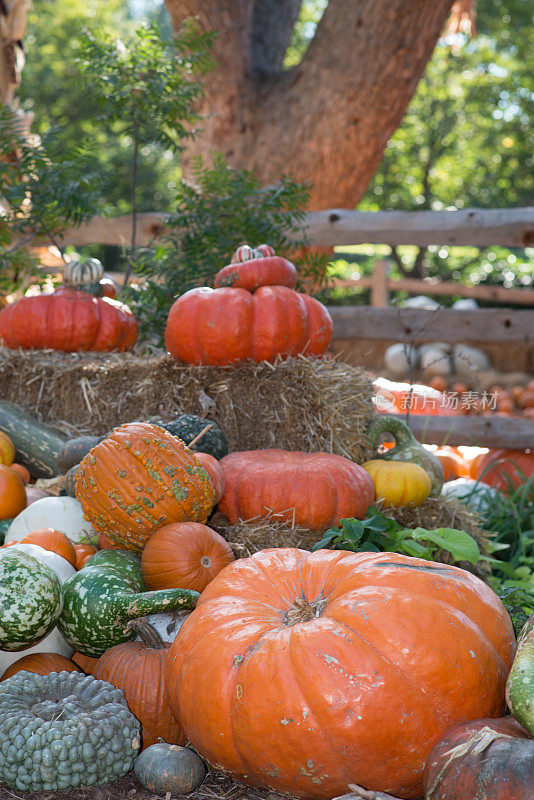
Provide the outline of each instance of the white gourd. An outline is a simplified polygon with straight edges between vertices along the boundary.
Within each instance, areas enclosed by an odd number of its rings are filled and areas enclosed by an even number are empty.
[[[96,533],[91,524],[84,519],[83,513],[80,503],[74,498],[66,496],[60,497],[46,497],[36,501],[21,512],[12,522],[5,536],[5,543],[19,541],[35,530],[48,527],[63,533],[74,543],[90,542],[95,539]]]
[[[409,376],[410,362],[415,369],[418,364],[418,356],[417,351],[412,345],[405,345],[401,343],[397,343],[388,347],[384,354],[384,363],[386,368],[394,377],[401,378]]]
[[[429,345],[420,349],[419,354],[421,371],[425,373],[425,376],[433,376],[437,375],[444,376],[449,376],[452,372],[452,366],[450,356],[443,348],[437,345]]]

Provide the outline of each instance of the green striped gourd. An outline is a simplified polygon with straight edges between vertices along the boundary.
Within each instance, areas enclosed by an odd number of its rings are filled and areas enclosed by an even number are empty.
[[[40,422],[34,417],[16,405],[6,401],[0,400],[0,430],[7,434],[16,447],[16,461],[26,467],[34,478],[50,478],[59,475],[60,471],[56,461],[56,457],[67,441],[65,436],[52,428]]]
[[[98,657],[112,646],[135,638],[136,632],[127,628],[128,620],[160,612],[193,608],[199,596],[198,592],[179,589],[140,592],[136,583],[131,576],[122,573],[114,566],[85,566],[64,584],[64,608],[57,625],[65,639],[81,654]]]
[[[6,553],[0,560],[0,648],[9,651],[19,651],[34,645],[46,636],[56,625],[62,610],[62,591],[58,577],[51,568],[27,553],[19,551],[12,553]]]
[[[506,695],[507,703],[514,718],[534,737],[534,613],[523,627],[518,639],[516,654],[507,680]]]

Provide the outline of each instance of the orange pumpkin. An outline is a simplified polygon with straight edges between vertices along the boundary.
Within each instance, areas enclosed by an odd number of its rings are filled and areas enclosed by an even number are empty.
[[[24,466],[18,463],[12,463],[10,466],[11,469],[17,473],[22,480],[25,485],[29,484],[31,477],[29,470]]]
[[[21,540],[24,543],[29,543],[39,545],[45,549],[56,553],[64,558],[74,567],[76,563],[76,554],[74,546],[70,539],[62,532],[49,528],[42,528],[33,531]]]
[[[0,430],[0,464],[11,466],[15,459],[16,450],[13,443],[7,434]]]
[[[84,655],[76,651],[71,658],[72,662],[78,666],[81,670],[87,674],[92,674],[97,663],[99,659],[94,657]]]
[[[209,453],[195,452],[196,457],[204,467],[209,474],[213,484],[215,492],[215,503],[219,502],[223,495],[225,490],[225,476],[224,471],[218,459]]]
[[[211,528],[198,523],[175,523],[163,527],[154,533],[143,550],[141,561],[142,574],[147,588],[152,590],[174,588],[192,589],[201,593],[211,580],[226,566],[234,560],[232,549],[226,540]]]
[[[0,464],[0,520],[15,517],[26,508],[27,502],[25,486],[20,476],[8,466]]]
[[[226,484],[225,493],[219,502],[218,508],[234,525],[240,519],[244,521],[273,514],[275,519],[293,523],[314,531],[322,531],[333,525],[337,525],[340,519],[351,517],[363,518],[376,495],[372,479],[362,467],[341,456],[328,453],[309,453],[271,449],[236,452],[224,457],[220,462],[225,474]]]
[[[118,427],[83,458],[76,472],[75,486],[76,496],[82,507],[86,519],[91,522],[96,531],[103,534],[112,542],[140,552],[154,531],[169,523],[186,521],[205,522],[215,502],[215,488],[208,472],[196,456],[181,440],[159,427],[148,423],[134,422]]]
[[[226,287],[244,288],[252,292],[261,286],[285,286],[293,289],[297,282],[297,272],[294,265],[283,257],[276,256],[273,248],[267,245],[261,245],[254,249],[247,245],[243,245],[237,249],[231,260],[231,264],[223,268],[216,274],[214,282],[215,288]]]
[[[47,675],[52,672],[59,672],[63,671],[72,672],[81,670],[72,661],[61,655],[56,653],[42,652],[38,652],[23,656],[9,666],[5,671],[0,679],[2,681],[14,675],[22,670],[42,675]]]
[[[443,448],[433,452],[440,462],[444,471],[445,481],[450,481],[459,478],[465,478],[470,477],[470,466],[464,460],[461,455],[448,448]]]
[[[518,402],[519,407],[523,409],[528,408],[534,408],[534,389],[526,389],[521,396]]]
[[[171,744],[185,744],[185,737],[180,726],[173,716],[167,701],[165,690],[165,677],[170,644],[163,642],[153,627],[146,623],[135,622],[131,624],[138,632],[143,642],[132,641],[117,645],[108,650],[98,660],[92,672],[94,679],[107,681],[117,688],[123,691],[130,710],[140,722],[142,727],[142,750],[158,742],[160,738]]]
[[[213,289],[206,287],[195,288],[181,295],[172,306],[168,316],[165,337],[166,346],[172,356],[188,363],[202,365],[227,365],[241,360],[268,361],[303,354],[314,356],[323,355],[329,346],[332,334],[332,320],[326,308],[313,298],[284,286],[262,286],[253,293],[241,288],[225,288]]]
[[[77,570],[81,569],[87,560],[93,555],[97,552],[96,548],[91,545],[84,543],[74,543],[75,559],[75,565],[74,565]]]
[[[505,492],[524,483],[534,472],[534,453],[530,450],[495,449],[476,459],[474,464],[475,478]]]
[[[509,616],[499,598],[486,584],[462,569],[391,553],[354,553],[277,548],[258,552],[227,567],[205,588],[194,611],[186,618],[170,650],[166,680],[169,702],[196,751],[215,768],[226,771],[248,784],[262,785],[297,797],[327,799],[344,793],[349,782],[409,799],[422,796],[424,763],[435,741],[457,721],[498,716],[503,712],[506,678],[514,656],[515,638]]]

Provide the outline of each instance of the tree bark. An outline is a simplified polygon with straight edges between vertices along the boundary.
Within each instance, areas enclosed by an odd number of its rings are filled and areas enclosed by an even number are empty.
[[[197,16],[202,29],[220,31],[213,52],[218,65],[205,81],[205,97],[200,110],[204,117],[202,135],[189,145],[184,168],[190,155],[201,154],[209,159],[210,151],[220,150],[231,165],[255,171],[263,183],[273,182],[285,174],[313,183],[311,208],[352,207],[360,200],[382,157],[387,142],[400,123],[449,13],[453,0],[343,0],[330,0],[302,62],[292,70],[281,69],[301,0],[165,0],[175,31],[188,16]]]

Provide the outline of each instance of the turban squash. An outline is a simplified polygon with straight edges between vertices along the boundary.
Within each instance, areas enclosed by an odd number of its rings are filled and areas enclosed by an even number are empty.
[[[224,365],[250,359],[256,362],[274,360],[302,354],[317,356],[323,355],[329,346],[332,334],[332,320],[326,308],[311,296],[294,291],[297,274],[292,263],[275,255],[273,249],[265,244],[254,250],[246,245],[237,250],[230,265],[222,269],[215,277],[215,289],[201,287],[190,290],[178,298],[170,310],[166,326],[165,343],[171,355],[187,363],[203,365]]]
[[[125,305],[113,299],[96,297],[82,290],[67,287],[63,287],[52,293],[22,298],[0,310],[0,339],[8,348],[51,349],[67,352],[129,350],[133,347],[137,339],[137,323],[130,309]]]
[[[234,524],[240,519],[247,520],[272,514],[277,519],[293,523],[313,531],[323,531],[347,517],[363,518],[375,497],[373,482],[368,473],[360,466],[341,456],[327,453],[312,453],[267,449],[231,453],[219,462],[224,472],[226,488],[217,508]]]
[[[456,722],[485,717],[498,717],[503,711],[506,679],[514,654],[514,635],[509,616],[496,594],[476,577],[458,568],[391,553],[347,553],[323,550],[313,553],[289,547],[261,551],[227,566],[202,592],[195,610],[185,620],[169,652],[167,674],[168,701],[194,747],[213,767],[227,771],[248,784],[263,785],[297,797],[327,799],[344,793],[349,782],[404,798],[419,798],[423,793],[423,770],[431,747]]]
[[[141,551],[154,531],[169,523],[186,521],[205,522],[216,500],[216,490],[209,472],[198,457],[187,448],[181,440],[156,425],[140,422],[125,424],[117,428],[83,458],[76,472],[75,483],[76,498],[81,504],[85,518],[90,521],[97,532],[125,548]]]

